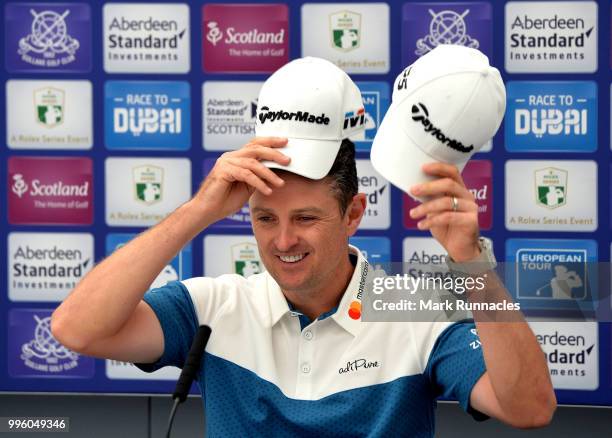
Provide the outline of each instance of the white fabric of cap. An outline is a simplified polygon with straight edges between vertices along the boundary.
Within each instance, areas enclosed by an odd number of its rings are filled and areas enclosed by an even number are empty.
[[[271,136],[288,138],[288,145],[278,150],[292,158],[290,164],[285,166],[269,161],[262,161],[267,167],[284,169],[311,179],[320,179],[326,176],[333,164],[343,139],[351,136],[365,129],[365,114],[361,94],[358,88],[345,72],[332,63],[323,59],[312,57],[305,57],[290,62],[278,70],[266,80],[259,94],[256,125],[256,136],[261,137]]]
[[[500,125],[505,111],[506,101],[505,87],[498,70],[490,66],[487,57],[478,50],[456,45],[440,45],[405,69],[395,80],[391,106],[378,130],[372,146],[371,159],[374,168],[391,182],[414,198],[423,201],[427,198],[416,198],[409,191],[411,186],[434,179],[420,170],[423,164],[431,162],[442,162],[456,165],[461,171],[474,153],[493,137]]]

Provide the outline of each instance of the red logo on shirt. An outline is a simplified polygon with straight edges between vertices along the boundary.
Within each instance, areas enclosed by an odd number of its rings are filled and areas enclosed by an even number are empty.
[[[356,320],[360,318],[361,314],[361,302],[356,300],[352,301],[349,308],[348,313],[351,318]]]

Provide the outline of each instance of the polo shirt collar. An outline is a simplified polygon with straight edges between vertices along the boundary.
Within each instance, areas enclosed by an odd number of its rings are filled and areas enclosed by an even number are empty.
[[[335,313],[329,317],[331,319],[351,334],[356,335],[362,327],[360,316],[354,312],[351,312],[352,318],[349,314],[349,310],[352,305],[360,311],[362,294],[364,293],[363,288],[366,284],[365,279],[368,272],[371,269],[369,264],[359,249],[349,244],[349,252],[357,256],[357,262],[353,274],[346,290],[343,295]],[[291,312],[288,303],[277,282],[267,272],[267,285],[270,309],[270,326],[274,326],[282,317]],[[360,283],[361,285],[361,294],[360,291]]]

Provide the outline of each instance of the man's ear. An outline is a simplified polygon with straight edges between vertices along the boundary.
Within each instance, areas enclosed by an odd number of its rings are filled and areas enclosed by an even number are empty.
[[[357,230],[365,211],[367,203],[366,195],[363,193],[357,193],[353,198],[347,209],[346,214],[348,229],[347,231],[348,237],[353,236]]]

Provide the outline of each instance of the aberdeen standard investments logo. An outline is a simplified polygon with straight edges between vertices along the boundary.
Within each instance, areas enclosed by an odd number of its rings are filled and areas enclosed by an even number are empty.
[[[137,81],[108,81],[105,86],[105,131],[106,145],[108,149],[177,150],[187,150],[190,145],[191,126],[190,121],[190,88],[187,82]]]
[[[68,3],[7,3],[5,10],[5,57],[7,69],[12,72],[30,71],[47,72],[55,71],[62,72],[86,72],[91,70],[91,15],[90,6],[86,4]]]
[[[203,116],[203,148],[210,151],[223,151],[236,149],[249,142],[255,134],[255,130],[258,102],[258,97],[262,82],[246,81],[205,81],[202,88]]]
[[[203,70],[209,72],[255,72],[270,73],[276,70],[289,61],[289,43],[288,10],[287,5],[281,4],[253,4],[245,5],[215,4],[203,5],[202,12],[202,48]]]
[[[189,8],[186,4],[176,3],[142,3],[136,4],[106,3],[103,10],[104,20],[104,67],[107,72],[116,73],[187,73],[190,69],[190,45]]]
[[[593,1],[568,1],[548,2],[510,2],[506,4],[505,31],[505,60],[506,70],[511,73],[535,72],[539,73],[550,72],[575,72],[592,73],[597,70],[597,16],[598,4]]]
[[[593,82],[582,81],[562,82],[542,81],[540,82],[511,82],[507,83],[508,101],[505,135],[507,150],[515,152],[591,152],[597,149],[597,85]]]
[[[88,158],[50,158],[28,157],[11,157],[8,164],[10,185],[8,186],[9,222],[13,224],[66,224],[84,225],[91,224],[93,217],[92,161]]]
[[[93,267],[94,259],[94,241],[92,235],[83,233],[11,233],[8,238],[9,244],[8,258],[9,274],[8,290],[10,301],[20,301],[57,302],[62,301],[84,275]]]

